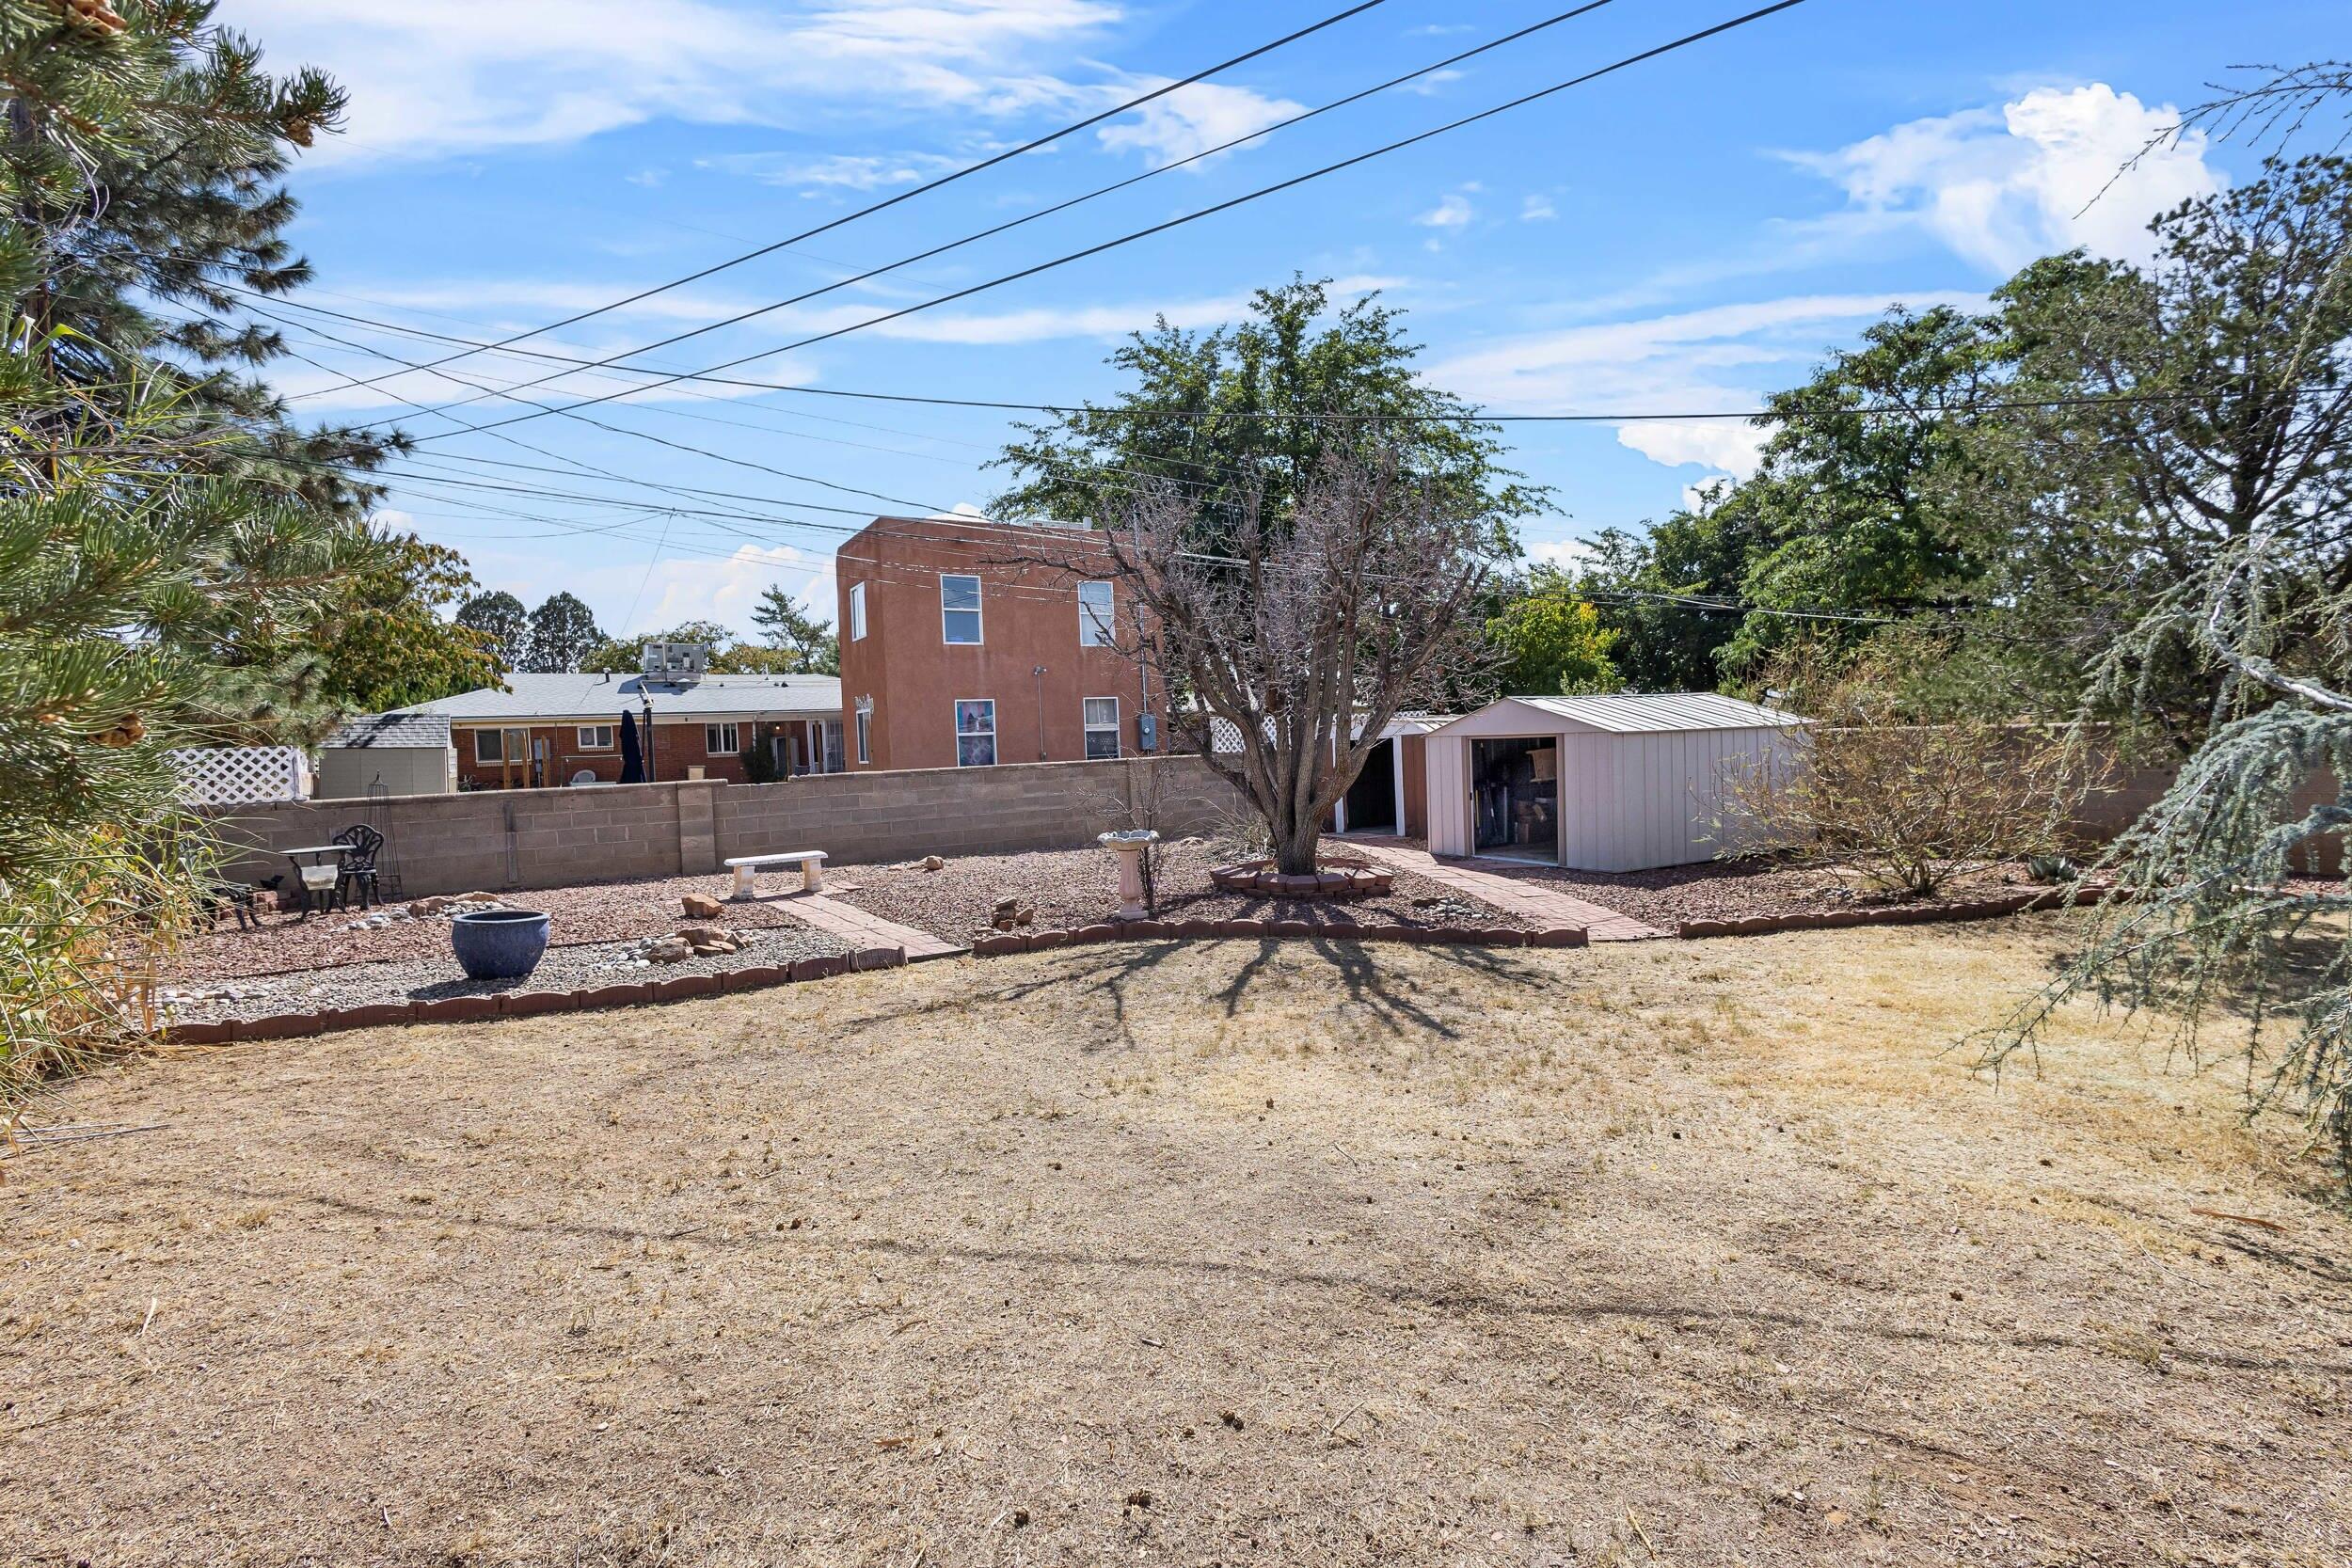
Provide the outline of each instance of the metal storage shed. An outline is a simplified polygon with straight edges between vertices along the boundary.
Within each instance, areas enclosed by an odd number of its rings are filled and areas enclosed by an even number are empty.
[[[1737,770],[1783,765],[1803,719],[1734,699],[1708,693],[1507,697],[1432,732],[1426,741],[1429,847],[1438,855],[1509,858],[1594,871],[1624,872],[1707,861],[1724,849],[1724,782]]]
[[[329,799],[359,799],[377,794],[399,796],[453,793],[456,786],[456,766],[450,721],[445,716],[416,711],[397,711],[354,719],[340,727],[322,743],[318,797]]]

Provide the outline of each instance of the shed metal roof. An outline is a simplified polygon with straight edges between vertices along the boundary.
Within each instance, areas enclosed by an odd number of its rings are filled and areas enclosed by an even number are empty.
[[[648,696],[657,720],[680,717],[779,718],[838,716],[842,706],[840,681],[836,676],[805,674],[775,675],[745,674],[706,675],[690,685],[632,673],[622,674],[515,673],[505,677],[511,689],[482,689],[423,705],[418,710],[463,722],[580,720],[612,721],[624,709],[638,710]]]
[[[1627,693],[1585,696],[1515,696],[1502,698],[1489,707],[1444,727],[1468,726],[1506,705],[1533,709],[1549,718],[1566,721],[1567,726],[1614,734],[1670,733],[1712,730],[1782,729],[1808,721],[1791,714],[1713,693]]]
[[[419,711],[396,711],[356,718],[337,727],[322,743],[327,749],[445,749],[452,744],[450,721],[442,715]]]

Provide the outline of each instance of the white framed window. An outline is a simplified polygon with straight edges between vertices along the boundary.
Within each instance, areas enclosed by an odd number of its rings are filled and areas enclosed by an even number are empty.
[[[961,767],[993,766],[996,761],[996,737],[995,706],[993,700],[956,700],[954,708],[957,747],[957,766]]]
[[[975,575],[943,575],[940,578],[944,641],[950,645],[979,645],[982,641],[981,578]]]
[[[738,724],[732,721],[705,723],[706,752],[709,756],[736,755],[739,750]]]
[[[861,641],[866,636],[866,583],[860,582],[851,585],[849,592],[849,605],[850,637],[851,641]]]
[[[1117,759],[1120,754],[1120,700],[1115,697],[1087,697],[1082,700],[1082,715],[1086,758],[1089,760]]]
[[[1078,584],[1079,642],[1081,646],[1104,646],[1113,642],[1114,588],[1110,581],[1085,581]]]
[[[871,764],[870,729],[872,703],[870,698],[858,699],[854,715],[854,732],[857,762],[863,767]]]
[[[580,750],[601,751],[612,749],[615,743],[615,726],[611,724],[578,725],[577,732],[577,743]]]
[[[495,729],[477,729],[472,732],[474,755],[477,765],[498,765],[503,762],[502,744],[502,731]]]

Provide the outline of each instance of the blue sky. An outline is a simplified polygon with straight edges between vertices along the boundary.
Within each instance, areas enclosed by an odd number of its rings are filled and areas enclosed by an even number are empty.
[[[2195,144],[2149,160],[2101,196],[2117,166],[2232,64],[2343,54],[2341,6],[2296,0],[1994,0],[1939,5],[1811,0],[1793,10],[1435,141],[1093,260],[728,372],[799,387],[1054,403],[1109,394],[1108,349],[1160,312],[1194,327],[1233,319],[1252,289],[1303,272],[1404,307],[1432,380],[1501,412],[1733,410],[1796,380],[1892,303],[1973,302],[2033,255],[2074,245],[2131,257],[2153,210],[2248,175],[2246,149]],[[1196,0],[225,0],[221,19],[260,38],[276,66],[322,65],[352,91],[351,125],[297,169],[298,243],[318,269],[307,303],[416,331],[485,340],[529,329],[765,245],[1252,47],[1340,8],[1342,2]],[[305,415],[399,422],[425,440],[388,505],[528,603],[570,588],[616,633],[711,617],[742,627],[762,587],[778,582],[832,613],[831,549],[860,517],[806,507],[983,508],[1006,481],[982,467],[1006,438],[1009,415],[685,383],[582,411],[614,430],[546,416],[481,435],[416,410],[478,392],[376,356],[437,359],[450,344],[288,309],[295,349],[276,378]],[[1366,13],[1134,114],[772,256],[517,345],[596,359],[794,294],[1193,152],[1564,10],[1569,0],[1388,0]],[[1592,69],[1750,9],[1754,0],[1621,0],[1459,68],[967,248],[632,361],[694,370],[895,309],[1191,211]],[[1746,471],[1755,434],[1725,422],[1511,427],[1516,466],[1554,489],[1557,512],[1525,530],[1532,554],[1560,557],[1601,529],[1662,514],[1708,478]],[[563,369],[508,354],[471,356],[443,370],[494,390]],[[565,404],[636,379],[577,372],[518,395]],[[536,410],[489,395],[454,414],[475,424]]]

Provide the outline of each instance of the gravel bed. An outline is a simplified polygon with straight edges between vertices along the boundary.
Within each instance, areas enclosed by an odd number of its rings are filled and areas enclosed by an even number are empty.
[[[855,885],[827,890],[875,914],[960,942],[989,932],[997,901],[1016,896],[1035,906],[1035,928],[1076,927],[1118,918],[1117,870],[1112,853],[1098,847],[1080,849],[947,859],[942,871],[925,871],[919,861],[852,868]],[[1411,874],[1398,872],[1389,895],[1346,901],[1280,899],[1217,889],[1209,882],[1209,867],[1239,858],[1240,851],[1193,838],[1162,845],[1157,849],[1157,916],[1162,919],[1244,918],[1298,920],[1320,924],[1353,922],[1526,929],[1531,923]],[[1326,851],[1345,858],[1346,846],[1333,842]]]
[[[550,948],[532,975],[519,980],[469,981],[445,950],[438,959],[365,962],[265,975],[237,977],[199,986],[183,982],[166,990],[166,1009],[170,1019],[193,1022],[515,991],[567,990],[638,980],[715,973],[850,952],[850,946],[834,936],[796,925],[787,928],[737,929],[745,945],[739,951],[656,965],[640,958],[633,942],[574,944]]]
[[[1670,929],[1682,922],[1861,910],[1881,911],[1934,907],[2036,886],[2021,863],[1988,864],[1947,884],[1941,897],[1922,899],[1891,896],[1851,882],[1828,867],[1790,865],[1776,860],[1757,858],[1613,874],[1481,860],[1474,863],[1478,870],[1545,885],[1619,911],[1642,922]]]
[[[386,911],[355,910],[326,911],[303,922],[293,911],[266,915],[260,929],[240,929],[225,911],[215,928],[188,942],[171,966],[174,973],[191,982],[312,971],[384,960],[450,961],[446,918],[403,921],[373,928],[353,929],[367,916]],[[526,890],[484,890],[509,906],[543,911],[551,916],[550,948],[602,943],[660,934],[687,923],[680,901],[685,894],[699,893],[724,900],[732,881],[726,874],[597,882]],[[799,927],[799,923],[772,902],[729,903],[717,923],[734,929]],[[772,877],[760,883],[764,894],[799,886],[797,872],[789,877]]]

